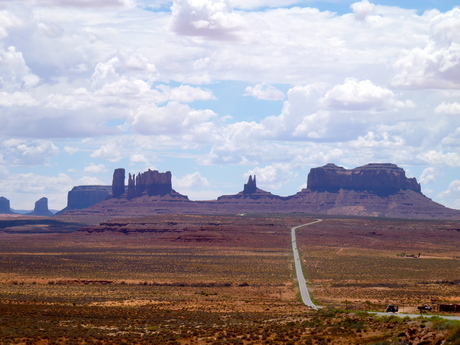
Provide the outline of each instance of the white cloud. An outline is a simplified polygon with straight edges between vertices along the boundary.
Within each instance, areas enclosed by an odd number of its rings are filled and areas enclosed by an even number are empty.
[[[63,152],[68,153],[66,154],[72,155],[79,151],[80,149],[76,147],[65,146],[63,149]]]
[[[264,189],[264,188],[271,189],[278,189],[289,182],[296,175],[294,172],[294,168],[291,164],[281,163],[274,163],[276,164],[269,165],[262,168],[257,167],[248,171],[245,175],[246,178],[250,175],[256,176],[257,184],[258,187]]]
[[[330,123],[329,123],[331,118],[330,113],[325,111],[321,111],[319,112],[305,116],[300,124],[295,127],[293,134],[294,137],[300,137],[304,139],[308,138],[313,139],[317,139],[321,138],[325,136]]]
[[[77,181],[77,185],[107,185],[107,182],[95,177],[84,176]]]
[[[353,3],[351,6],[355,19],[361,21],[365,20],[369,15],[373,13],[375,9],[375,5],[371,3],[367,0],[362,0],[364,1]]]
[[[59,153],[59,149],[50,141],[46,140],[35,140],[13,139],[8,139],[0,143],[0,147],[2,152],[4,162],[11,165],[45,165],[49,163],[52,157],[54,157]]]
[[[141,108],[134,116],[132,123],[133,128],[139,133],[144,134],[171,135],[178,135],[187,132],[190,134],[199,133],[203,130],[208,131],[207,122],[218,115],[210,110],[195,110],[186,105],[176,102],[170,102],[164,107],[157,107],[153,105]]]
[[[147,163],[149,162],[145,155],[141,154],[135,154],[130,157],[130,161],[134,163]]]
[[[192,102],[198,100],[214,100],[216,99],[212,92],[212,91],[199,88],[200,87],[193,87],[189,85],[181,85],[178,87],[172,88],[166,85],[158,85],[157,89],[161,90],[165,97],[165,100],[175,101],[179,102],[186,103]]]
[[[60,209],[65,207],[67,199],[67,193],[76,183],[68,175],[61,173],[54,175],[43,175],[32,173],[27,173],[19,174],[9,173],[4,179],[0,179],[0,189],[5,196],[10,200],[11,207],[15,209],[33,209],[34,202],[45,195],[49,200],[49,208]]]
[[[122,157],[123,157],[121,148],[119,144],[115,142],[110,142],[108,143],[103,145],[98,149],[94,151],[90,154],[90,157],[93,158],[105,159],[111,162],[116,162],[122,159]]]
[[[357,111],[382,111],[387,109],[391,109],[395,107],[412,107],[414,103],[408,102],[397,102],[394,94],[391,90],[375,85],[369,80],[359,81],[348,77],[343,84],[337,85],[330,89],[320,101],[324,106],[330,109]]]
[[[454,180],[449,184],[448,189],[443,191],[439,193],[438,197],[445,202],[448,203],[452,204],[455,208],[460,208],[460,180]]]
[[[97,164],[91,163],[91,164],[83,169],[84,172],[96,173],[100,173],[107,172],[107,170],[104,164]]]
[[[428,151],[420,154],[419,157],[422,160],[431,165],[441,165],[453,167],[460,167],[460,155],[456,152],[451,152],[445,153],[433,150]]]
[[[10,107],[17,106],[21,107],[25,106],[30,107],[38,104],[38,103],[29,93],[21,92],[8,93],[4,92],[0,92],[0,106],[6,107]]]
[[[14,46],[11,46],[5,51],[0,50],[0,89],[7,92],[11,92],[17,90],[21,90],[35,86],[39,83],[40,79],[39,77],[31,72],[25,61],[21,52],[18,52]]]
[[[443,102],[435,108],[435,112],[439,114],[448,114],[455,115],[460,114],[460,103],[456,102],[449,103],[445,102]]]
[[[265,83],[261,83],[254,86],[249,86],[245,89],[245,93],[244,96],[250,96],[263,100],[283,100],[285,97],[284,93],[273,86]]]
[[[436,167],[430,167],[425,169],[424,169],[419,179],[419,182],[423,185],[435,182],[442,173],[440,169]]]
[[[184,190],[197,189],[206,188],[210,186],[210,184],[208,180],[202,176],[199,172],[195,172],[195,173],[185,175],[184,177],[180,178],[178,178],[173,176],[173,185],[175,189],[180,190]]]
[[[242,29],[243,21],[239,15],[233,12],[229,0],[174,0],[172,6],[171,29],[177,33],[182,35],[201,36],[213,39],[224,39],[222,40],[235,39],[237,32]]]
[[[441,13],[434,17],[430,24],[430,38],[427,44],[423,47],[416,47],[409,51],[396,62],[394,66],[398,72],[393,81],[396,86],[419,88],[456,89],[460,83],[460,8],[456,8],[446,13]]]

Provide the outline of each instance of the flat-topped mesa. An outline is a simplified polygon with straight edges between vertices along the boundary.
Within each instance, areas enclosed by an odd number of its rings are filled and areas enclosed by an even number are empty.
[[[307,187],[310,191],[327,192],[338,192],[340,189],[358,191],[366,191],[381,195],[389,195],[397,193],[400,190],[412,190],[421,194],[421,189],[420,185],[415,178],[407,178],[404,170],[394,164],[384,163],[374,163],[348,170],[330,163],[322,167],[312,168],[308,176]]]
[[[10,209],[10,201],[6,198],[2,196],[1,198],[0,196],[0,214],[11,214],[15,213]]]

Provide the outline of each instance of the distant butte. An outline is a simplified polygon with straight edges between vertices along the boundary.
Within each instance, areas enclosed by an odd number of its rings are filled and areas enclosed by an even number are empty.
[[[42,216],[46,217],[50,217],[54,215],[48,208],[48,199],[45,197],[44,197],[40,199],[35,203],[34,212],[33,210],[30,214],[29,212],[28,215]]]
[[[403,169],[391,163],[374,163],[348,170],[330,163],[322,167],[313,168],[308,175],[306,188],[293,195],[284,197],[272,194],[257,187],[256,176],[250,176],[242,191],[233,195],[224,195],[209,201],[190,201],[187,196],[177,193],[172,187],[170,172],[148,171],[137,175],[129,174],[127,187],[125,184],[125,169],[115,169],[111,192],[107,199],[85,209],[61,212],[66,217],[92,216],[101,219],[107,219],[117,217],[141,216],[167,213],[186,214],[292,213],[312,215],[383,217],[417,219],[460,219],[460,211],[451,209],[434,202],[422,194],[420,185],[415,178],[407,178]]]

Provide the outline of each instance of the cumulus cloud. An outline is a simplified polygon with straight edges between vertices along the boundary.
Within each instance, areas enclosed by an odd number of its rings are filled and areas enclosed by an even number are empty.
[[[460,155],[456,152],[449,152],[445,153],[434,150],[430,150],[420,154],[419,157],[422,160],[431,165],[441,165],[453,167],[460,167]]]
[[[243,27],[243,20],[239,15],[233,12],[229,0],[174,0],[172,7],[172,15],[170,25],[171,29],[175,32],[182,35],[199,36],[215,39],[227,40],[236,38],[236,33]]]
[[[0,147],[2,151],[3,161],[8,164],[15,165],[45,165],[49,163],[52,157],[58,155],[59,150],[51,141],[45,140],[35,140],[13,139],[8,139],[0,143]]]
[[[21,52],[18,52],[14,46],[10,46],[7,50],[0,50],[0,89],[7,92],[11,92],[15,90],[20,90],[32,87],[38,84],[40,78],[31,72],[25,61]]]
[[[394,65],[398,72],[394,79],[393,83],[397,86],[416,88],[432,88],[443,89],[458,88],[460,81],[460,8],[456,8],[445,13],[440,13],[432,19],[430,26],[430,38],[425,47],[417,47],[406,52]]]
[[[424,169],[420,177],[419,182],[424,185],[424,184],[428,184],[436,181],[442,173],[440,169],[436,167],[430,167],[425,169]]]
[[[397,107],[414,107],[413,103],[409,101],[405,102],[396,100],[395,94],[391,90],[375,85],[369,80],[359,81],[355,79],[349,78],[341,85],[337,85],[330,89],[320,101],[324,106],[330,109],[357,111],[380,111]]]
[[[83,170],[84,172],[97,173],[102,173],[107,172],[107,169],[104,164],[96,164],[92,163],[88,166],[86,166]]]
[[[354,16],[356,20],[361,21],[365,20],[369,15],[373,13],[375,9],[375,5],[371,3],[367,0],[362,0],[364,1],[354,3],[350,6],[353,11]]]
[[[181,189],[188,190],[192,189],[205,188],[210,186],[210,185],[209,181],[198,172],[193,173],[185,175],[185,176],[181,178],[177,178],[173,176],[173,182],[174,188],[176,188],[179,190],[183,190]]]
[[[285,97],[284,93],[273,86],[269,84],[263,83],[252,86],[248,86],[245,90],[245,96],[250,96],[263,100],[283,100]]]
[[[133,163],[149,163],[148,159],[142,154],[133,154],[135,155],[131,155],[130,160]]]
[[[258,187],[273,189],[278,189],[289,182],[296,175],[293,168],[294,168],[291,164],[281,163],[274,163],[276,164],[269,165],[262,168],[259,167],[249,170],[245,175],[246,178],[250,175],[255,175],[257,180]]]
[[[445,102],[443,102],[435,108],[435,112],[439,114],[448,114],[453,115],[460,114],[460,103],[456,102],[449,103]]]
[[[178,135],[187,132],[190,134],[208,130],[207,122],[218,115],[210,110],[195,110],[186,105],[176,102],[170,102],[164,107],[157,107],[154,105],[142,108],[135,115],[132,124],[133,128],[139,133],[143,134],[172,135]]]
[[[116,142],[110,142],[108,143],[103,145],[98,149],[94,151],[90,154],[90,157],[93,158],[105,159],[111,162],[116,162],[122,159],[123,155],[122,153],[122,149],[118,143]]]
[[[439,193],[438,197],[446,202],[452,203],[454,207],[460,208],[460,180],[454,180],[449,184],[448,189],[443,191]]]

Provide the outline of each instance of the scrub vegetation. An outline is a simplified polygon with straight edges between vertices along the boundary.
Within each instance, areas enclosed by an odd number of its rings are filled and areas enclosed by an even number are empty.
[[[460,225],[453,222],[381,220],[367,219],[326,219],[321,223],[297,229],[297,239],[310,289],[316,303],[324,308],[316,312],[301,305],[295,280],[290,243],[290,227],[309,222],[312,218],[241,217],[225,217],[217,224],[214,216],[201,216],[202,229],[191,226],[189,216],[152,216],[152,223],[175,221],[175,232],[135,232],[132,227],[128,234],[110,231],[97,233],[84,231],[60,234],[0,234],[0,344],[333,344],[439,344],[458,344],[460,340],[460,323],[427,314],[415,318],[370,314],[369,310],[383,311],[387,304],[396,304],[404,312],[414,311],[419,304],[428,304],[434,307],[441,303],[460,303],[459,264]]]

